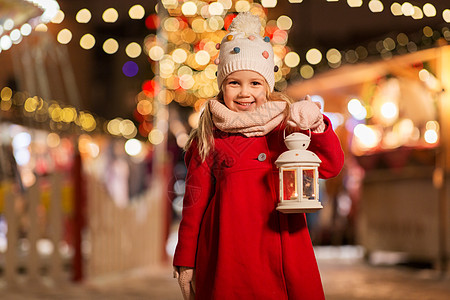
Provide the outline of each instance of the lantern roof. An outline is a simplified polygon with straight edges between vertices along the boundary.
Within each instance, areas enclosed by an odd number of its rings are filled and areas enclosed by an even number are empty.
[[[306,164],[316,166],[320,166],[318,165],[322,162],[321,161],[318,156],[314,153],[308,150],[298,149],[294,150],[289,150],[281,154],[275,162],[275,163],[278,167],[282,165],[289,164]]]

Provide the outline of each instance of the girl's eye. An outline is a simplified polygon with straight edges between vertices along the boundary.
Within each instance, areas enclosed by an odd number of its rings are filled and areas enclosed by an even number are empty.
[[[236,81],[229,81],[228,84],[233,85],[238,84],[238,82]]]
[[[261,83],[257,81],[253,81],[251,84],[256,86],[257,85],[261,85]]]

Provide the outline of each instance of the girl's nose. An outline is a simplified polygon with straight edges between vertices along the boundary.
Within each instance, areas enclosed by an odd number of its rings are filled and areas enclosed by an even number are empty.
[[[246,86],[244,84],[241,88],[240,92],[240,96],[243,97],[248,97],[250,95],[249,90],[250,89]]]

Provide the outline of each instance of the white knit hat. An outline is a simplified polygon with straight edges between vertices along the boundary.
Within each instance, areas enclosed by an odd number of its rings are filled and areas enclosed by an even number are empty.
[[[273,91],[275,82],[274,76],[274,72],[278,71],[278,67],[274,63],[274,56],[272,47],[269,37],[260,37],[261,25],[259,18],[249,12],[245,12],[237,15],[233,20],[228,29],[230,33],[225,36],[220,44],[217,44],[217,48],[220,49],[219,58],[214,62],[218,65],[217,80],[220,89],[224,80],[230,73],[241,70],[249,70],[257,72],[265,78],[271,91]]]

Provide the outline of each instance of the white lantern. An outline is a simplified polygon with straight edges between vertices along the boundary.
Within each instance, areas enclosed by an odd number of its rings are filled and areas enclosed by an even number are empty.
[[[277,210],[284,213],[304,213],[315,212],[322,208],[319,198],[319,191],[318,168],[321,162],[317,155],[310,151],[306,150],[310,143],[310,137],[301,133],[295,132],[285,138],[285,144],[289,150],[281,154],[275,162],[279,169],[280,193],[280,201],[277,207]]]

